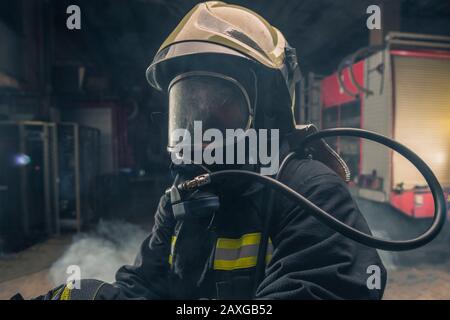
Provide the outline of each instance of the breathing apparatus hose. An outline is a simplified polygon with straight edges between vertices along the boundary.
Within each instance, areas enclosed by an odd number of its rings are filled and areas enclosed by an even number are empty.
[[[405,146],[387,137],[367,130],[352,128],[338,128],[322,130],[305,137],[298,147],[285,157],[280,166],[276,179],[253,172],[244,170],[224,170],[203,174],[181,184],[178,188],[193,190],[209,184],[219,183],[225,178],[249,179],[263,184],[273,190],[269,194],[268,206],[272,206],[273,198],[273,191],[277,191],[306,208],[318,220],[340,234],[364,245],[379,249],[393,251],[403,251],[418,248],[428,243],[436,237],[441,230],[446,220],[447,211],[445,197],[437,178],[427,164],[416,154]],[[338,136],[343,136],[363,138],[376,142],[395,150],[411,162],[425,178],[433,197],[435,211],[431,226],[423,233],[415,238],[407,240],[385,240],[362,232],[342,222],[329,213],[321,209],[305,197],[278,180],[288,161],[300,153],[314,140]],[[260,250],[258,254],[257,272],[255,282],[255,290],[264,276],[265,264],[265,257],[268,239],[268,230],[271,220],[272,210],[269,209],[265,218]]]
[[[258,285],[264,277],[266,261],[266,256],[269,239],[269,231],[272,221],[272,210],[274,201],[275,193],[274,189],[269,188],[268,192],[267,201],[264,206],[263,225],[263,231],[261,237],[260,244],[258,252],[257,261],[257,266],[255,274],[254,293],[256,293]],[[298,153],[294,151],[288,154],[283,160],[279,168],[275,179],[278,181],[283,171],[290,159],[295,157]]]
[[[416,154],[405,146],[391,139],[379,134],[362,129],[348,128],[338,128],[323,130],[308,136],[302,141],[301,145],[296,151],[303,149],[314,140],[330,137],[341,136],[347,136],[363,138],[377,142],[391,148],[401,154],[413,164],[423,176],[428,184],[433,197],[435,212],[431,226],[422,234],[414,239],[406,240],[385,240],[364,233],[345,224],[320,208],[310,201],[305,197],[276,179],[253,172],[244,170],[223,170],[204,174],[182,184],[179,188],[194,189],[207,184],[219,182],[224,178],[244,178],[253,180],[262,183],[292,200],[300,203],[310,211],[312,215],[332,229],[353,240],[370,247],[386,250],[395,251],[402,251],[414,249],[424,245],[431,241],[439,232],[442,228],[446,220],[446,204],[444,194],[440,185],[435,175],[426,163]],[[288,162],[283,161],[285,165]]]

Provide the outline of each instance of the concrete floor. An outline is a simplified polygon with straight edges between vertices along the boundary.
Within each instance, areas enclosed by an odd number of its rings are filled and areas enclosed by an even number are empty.
[[[415,267],[403,267],[396,270],[389,271],[387,288],[384,297],[385,300],[402,300],[406,299],[417,300],[450,300],[450,261],[445,264],[437,265],[422,265]]]
[[[52,288],[53,284],[49,277],[49,269],[54,262],[60,257],[68,247],[72,241],[72,237],[68,235],[50,239],[42,243],[33,246],[25,250],[15,254],[6,255],[0,257],[0,299],[8,299],[13,295],[19,292],[26,298],[31,298],[43,294]]]
[[[30,298],[45,293],[54,286],[51,280],[49,272],[51,266],[63,253],[68,247],[72,240],[71,236],[62,236],[57,238],[53,238],[29,248],[17,254],[0,257],[0,299],[7,299],[19,291],[26,298]],[[391,269],[388,274],[388,284],[385,292],[384,299],[450,299],[450,259],[439,263],[427,264],[420,264],[401,267],[396,266],[394,270],[388,265]]]

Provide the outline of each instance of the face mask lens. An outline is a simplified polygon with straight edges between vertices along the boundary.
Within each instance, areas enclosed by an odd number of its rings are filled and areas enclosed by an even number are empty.
[[[225,136],[226,129],[247,129],[249,124],[249,99],[243,87],[233,79],[217,75],[200,75],[183,75],[173,81],[169,87],[169,148],[173,147],[182,141],[193,141],[194,137],[194,123],[197,131],[201,125],[201,135],[205,130],[212,129],[217,129]],[[188,132],[191,139],[185,139]]]

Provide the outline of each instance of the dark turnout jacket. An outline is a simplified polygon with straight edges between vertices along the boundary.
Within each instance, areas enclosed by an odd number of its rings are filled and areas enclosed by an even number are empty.
[[[221,207],[213,219],[200,219],[193,221],[178,222],[174,219],[169,199],[164,195],[161,199],[155,217],[155,223],[151,233],[142,244],[134,265],[121,267],[116,274],[114,298],[179,299],[192,299],[207,298],[214,299],[253,298],[253,284],[257,252],[262,226],[262,215],[266,194],[260,185],[251,184],[244,187],[228,188],[221,195]],[[271,299],[381,299],[386,281],[386,272],[376,250],[357,243],[337,233],[314,218],[305,208],[276,192],[273,210],[273,217],[270,232],[270,247],[268,251],[266,273],[256,292],[256,298]],[[367,233],[369,229],[351,196],[344,181],[325,165],[315,160],[292,159],[282,173],[280,181],[305,196],[315,204],[347,224]],[[367,283],[375,264],[380,271],[380,287],[374,288]]]

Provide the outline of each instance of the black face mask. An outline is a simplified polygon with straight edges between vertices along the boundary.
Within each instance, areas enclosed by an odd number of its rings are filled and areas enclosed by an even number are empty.
[[[183,140],[175,130],[178,129],[186,130],[190,135],[190,139],[186,139],[194,149],[204,149],[205,145],[194,145],[194,122],[198,121],[197,126],[201,121],[202,135],[205,130],[212,129],[216,129],[220,131],[225,139],[226,133],[226,129],[241,129],[245,131],[250,127],[252,120],[250,102],[249,96],[244,88],[239,82],[232,78],[216,73],[201,71],[183,73],[173,79],[169,86],[169,142],[168,147],[169,151]]]

